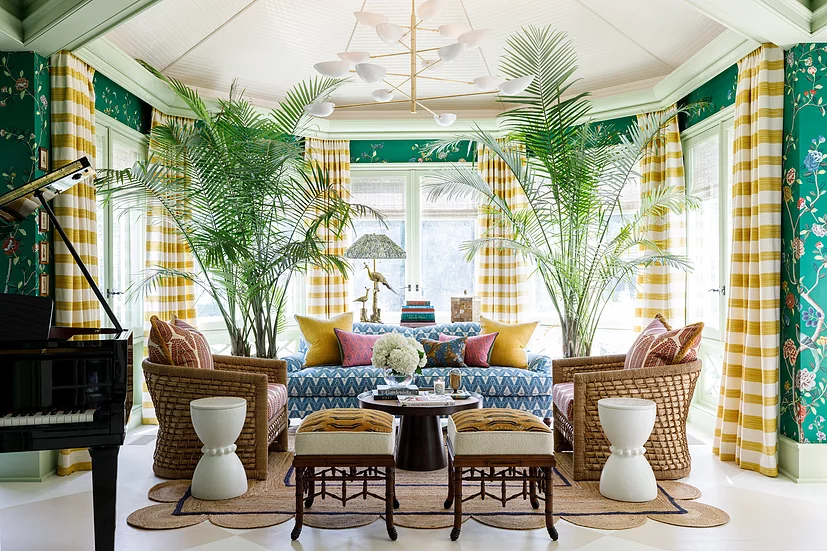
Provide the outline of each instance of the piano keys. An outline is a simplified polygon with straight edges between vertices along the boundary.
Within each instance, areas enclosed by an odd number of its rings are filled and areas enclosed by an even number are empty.
[[[69,408],[45,408],[38,411],[31,410],[13,413],[9,413],[4,416],[0,416],[0,428],[58,424],[73,424],[92,423],[97,408],[77,408],[73,409]]]

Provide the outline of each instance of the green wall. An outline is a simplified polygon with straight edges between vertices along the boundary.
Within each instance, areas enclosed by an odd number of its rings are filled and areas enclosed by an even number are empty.
[[[473,145],[469,150],[469,142],[464,142],[448,151],[441,152],[433,155],[426,155],[424,149],[432,144],[435,140],[352,140],[350,144],[351,163],[367,164],[374,163],[440,162],[476,162],[476,149]]]
[[[684,130],[702,121],[727,107],[734,105],[737,86],[738,69],[736,63],[694,90],[680,101],[681,105],[703,102],[707,105],[700,110],[682,115],[680,129]]]
[[[787,53],[785,68],[784,147],[784,170],[782,220],[782,293],[780,434],[802,443],[827,443],[827,365],[822,365],[827,349],[827,330],[825,326],[824,309],[827,305],[827,264],[823,246],[827,239],[827,118],[822,87],[827,76],[827,44],[799,44]]]
[[[96,71],[93,78],[93,82],[95,93],[95,108],[127,126],[141,133],[149,133],[151,126],[151,106],[104,75]]]
[[[39,147],[50,148],[50,127],[49,112],[50,88],[47,59],[30,52],[0,52],[0,192],[14,189],[45,173],[38,169],[37,155]],[[50,232],[39,232],[36,220],[37,216],[33,215],[23,222],[11,225],[0,221],[0,293],[35,295],[40,294],[40,274],[50,274],[50,264],[39,264],[38,250],[42,243],[50,243]]]

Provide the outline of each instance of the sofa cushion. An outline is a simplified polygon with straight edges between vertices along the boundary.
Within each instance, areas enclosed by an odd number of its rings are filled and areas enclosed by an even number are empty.
[[[520,368],[528,368],[527,356],[525,350],[539,322],[512,324],[498,322],[481,316],[481,334],[499,333],[494,343],[490,359],[490,364]]]
[[[334,328],[334,332],[338,340],[341,351],[343,367],[351,367],[371,364],[373,347],[381,335],[365,335]]]
[[[632,369],[688,363],[696,360],[704,325],[701,321],[678,329],[673,329],[660,313],[650,323],[637,338],[625,358],[624,369]]]
[[[490,367],[490,357],[494,342],[499,333],[491,333],[491,334],[472,336],[467,338],[464,356],[464,362],[467,366],[478,367]],[[440,341],[448,341],[462,337],[445,335],[444,333],[440,333],[439,338]]]
[[[294,315],[303,337],[309,346],[305,358],[305,366],[310,367],[329,365],[341,365],[341,354],[338,341],[334,332],[334,327],[346,331],[351,331],[353,326],[353,313],[345,313],[329,319],[318,319],[304,316]]]
[[[573,418],[574,400],[574,382],[568,382],[566,383],[562,383],[554,384],[552,391],[552,399],[553,403],[558,409],[567,419],[572,420]]]
[[[183,367],[213,369],[214,365],[211,350],[204,336],[187,323],[173,316],[172,322],[161,321],[157,316],[151,316],[150,320],[151,326],[147,343],[149,361],[159,364]]]
[[[378,384],[385,384],[382,370],[371,366],[359,366],[346,369],[335,367],[325,367],[307,368],[289,375],[288,388],[290,397],[354,397],[361,393],[375,389]],[[463,389],[479,393],[484,396],[501,396],[510,397],[533,396],[552,396],[552,377],[548,373],[516,368],[492,366],[488,368],[469,367],[461,368]],[[421,387],[432,387],[436,378],[442,378],[447,381],[451,368],[426,368],[421,375],[417,375],[414,382]]]
[[[446,341],[433,340],[425,338],[420,340],[423,347],[427,361],[426,367],[466,367],[464,360],[467,338],[465,337],[456,337]]]
[[[269,383],[267,388],[268,394],[268,404],[267,402],[268,419],[271,419],[276,416],[281,409],[287,404],[287,388],[285,385],[277,383]]]

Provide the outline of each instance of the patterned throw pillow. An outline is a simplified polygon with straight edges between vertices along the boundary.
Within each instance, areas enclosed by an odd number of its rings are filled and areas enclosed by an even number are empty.
[[[493,346],[498,333],[488,334],[468,337],[464,355],[464,363],[470,367],[490,367],[490,357]],[[456,339],[461,337],[446,335],[440,332],[439,337],[440,342],[445,342]]]
[[[642,332],[633,344],[626,357],[624,364],[624,369],[631,369],[688,363],[696,360],[704,325],[700,322],[673,330],[661,314],[657,314],[655,318]]]
[[[214,369],[214,364],[211,351],[205,337],[184,321],[174,317],[171,322],[165,322],[153,315],[150,320],[151,326],[148,342],[148,358],[153,363],[183,367]]]
[[[334,328],[334,332],[339,342],[340,347],[343,367],[350,367],[371,365],[372,361],[372,353],[373,347],[376,342],[382,335],[366,335],[345,331],[338,328]]]
[[[459,337],[446,341],[440,341],[426,338],[420,340],[423,346],[426,355],[427,361],[426,367],[468,367],[464,362],[464,357],[467,341],[467,337]]]

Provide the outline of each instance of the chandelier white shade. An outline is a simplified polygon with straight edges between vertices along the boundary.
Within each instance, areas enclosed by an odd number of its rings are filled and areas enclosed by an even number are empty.
[[[345,77],[349,74],[350,68],[349,64],[345,61],[327,61],[314,64],[314,69],[324,76],[335,78],[341,78]]]
[[[502,79],[498,77],[494,76],[484,76],[473,79],[474,84],[478,90],[485,92],[491,92],[497,90],[499,85],[502,81]]]
[[[402,27],[392,23],[385,22],[377,25],[376,27],[376,31],[379,38],[389,45],[397,45],[404,34]]]
[[[385,88],[387,89],[379,89],[372,92],[371,95],[374,100],[378,102],[383,103],[393,100],[394,95],[392,90]]]
[[[336,55],[342,60],[352,66],[359,63],[364,63],[370,61],[370,56],[369,52],[340,52]]]
[[[321,102],[317,103],[312,103],[305,106],[304,109],[307,113],[313,116],[320,117],[327,117],[333,113],[335,106],[335,104],[331,102]]]
[[[439,34],[444,38],[453,39],[457,39],[461,35],[471,30],[466,25],[456,24],[448,24],[446,25],[440,25],[438,28]]]
[[[361,11],[355,11],[354,14],[357,20],[362,24],[366,26],[374,29],[377,25],[388,21],[387,17],[381,14],[373,12]]]
[[[427,70],[431,72],[438,72],[441,68],[441,60],[437,59],[433,60],[429,59],[421,59],[420,62],[420,69],[423,71]]]
[[[491,34],[491,29],[479,29],[464,33],[457,37],[457,41],[460,43],[465,43],[469,49],[474,49],[479,47]]]
[[[420,17],[422,20],[427,22],[436,19],[439,15],[443,6],[444,0],[427,0],[419,5],[416,9],[416,15]]]
[[[387,71],[385,68],[379,65],[370,63],[360,63],[355,65],[355,69],[357,74],[364,82],[373,84],[380,82],[385,78]]]
[[[439,114],[435,114],[434,118],[437,124],[443,127],[447,127],[453,125],[457,118],[457,115],[452,113],[443,113]]]
[[[452,63],[462,57],[462,55],[466,52],[468,48],[467,44],[458,42],[441,48],[437,52],[438,56],[444,63],[448,64]]]
[[[501,83],[498,88],[503,95],[513,96],[518,95],[525,91],[531,84],[535,76],[531,75],[518,78]]]

